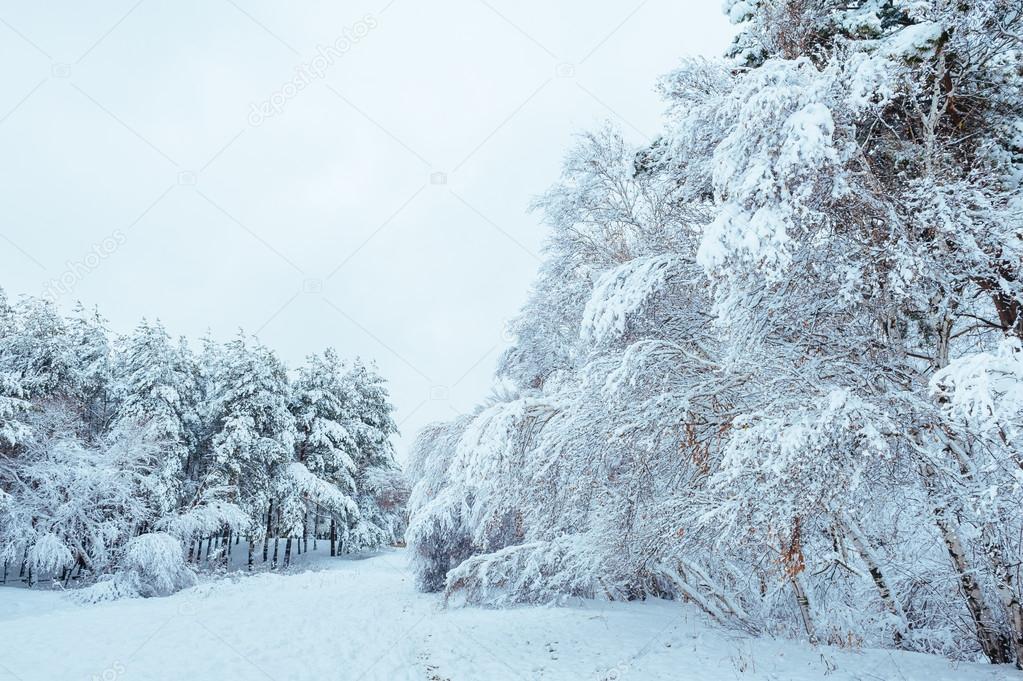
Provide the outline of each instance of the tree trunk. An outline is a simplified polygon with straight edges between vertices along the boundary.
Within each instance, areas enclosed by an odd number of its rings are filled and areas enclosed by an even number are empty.
[[[996,588],[1005,611],[1011,636],[1009,642],[1017,669],[1023,669],[1023,608],[1018,597],[1012,568],[1005,563],[1003,547],[989,527],[984,530],[984,540],[986,551],[993,568]]]
[[[332,516],[330,523],[330,556],[333,557],[337,555],[336,546],[337,537],[336,528],[336,521]]]
[[[250,536],[247,538],[248,542],[247,563],[247,567],[249,571],[253,571],[254,549],[254,538]]]
[[[1003,282],[1016,282],[1016,275],[1006,266],[998,267],[998,273],[1002,276],[997,279],[982,279],[977,282],[980,287],[991,294],[993,304],[1001,325],[1005,333],[1023,340],[1023,306],[1020,301],[1010,293],[1005,292]]]
[[[922,472],[925,487],[935,501],[934,515],[935,521],[959,579],[961,589],[976,630],[977,638],[986,657],[992,664],[1003,664],[1010,661],[1009,639],[1000,628],[984,597],[983,591],[975,576],[974,568],[970,565],[967,553],[963,545],[957,528],[953,526],[945,503],[937,494],[937,471],[931,463],[925,461]],[[932,366],[935,371],[948,366],[952,330],[954,322],[945,312],[934,326],[937,338]],[[943,446],[950,460],[957,463],[964,478],[973,479],[968,464],[959,454],[954,444],[946,439]],[[938,437],[942,438],[942,433],[938,430]]]
[[[1003,664],[1009,662],[1009,643],[1006,637],[998,630],[997,623],[985,600],[980,586],[974,577],[974,573],[958,534],[952,527],[946,515],[944,508],[939,506],[935,511],[936,522],[960,581],[960,586],[965,597],[967,606],[975,625],[978,640],[985,655],[992,664]]]
[[[208,563],[210,560],[212,544],[213,544],[213,535],[211,534],[207,541],[206,554],[206,559]]]
[[[815,630],[813,620],[811,613],[811,606],[809,598],[806,592],[799,575],[795,574],[790,577],[790,583],[792,584],[801,618],[809,640],[811,644],[817,644],[818,640]]]
[[[308,553],[308,545],[309,525],[310,513],[311,513],[308,508],[303,518],[302,548],[301,550]]]
[[[284,568],[286,569],[289,567],[290,563],[292,547],[292,537],[289,533],[286,543],[284,555]]]
[[[904,636],[908,629],[908,621],[899,601],[894,596],[868,542],[854,522],[843,514],[841,521],[843,527],[857,552],[866,565],[886,610],[898,620],[898,624],[893,634],[893,641],[896,647],[901,647]]]
[[[271,499],[269,503],[267,515],[266,531],[264,536],[263,549],[263,562],[265,563],[268,558],[269,538],[272,531],[273,505],[273,500]]]
[[[274,543],[273,556],[271,566],[272,569],[276,569],[278,565],[279,546],[280,526],[280,519],[281,517],[280,510],[278,509],[275,526],[274,537]]]

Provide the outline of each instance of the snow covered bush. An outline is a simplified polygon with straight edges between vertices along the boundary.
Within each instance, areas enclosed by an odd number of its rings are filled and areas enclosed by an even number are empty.
[[[66,569],[74,563],[74,557],[70,550],[61,538],[54,534],[48,532],[34,540],[27,552],[27,564],[38,573],[51,573]]]
[[[142,597],[167,595],[196,582],[194,572],[185,564],[182,544],[177,538],[165,533],[147,533],[132,538],[126,545],[116,578],[121,580]]]
[[[195,584],[197,579],[195,570],[186,563],[182,544],[177,538],[165,533],[147,533],[131,538],[124,547],[115,572],[103,575],[96,583],[72,593],[74,599],[83,603],[95,603],[123,598],[166,596]]]
[[[463,501],[450,483],[452,456],[468,422],[466,418],[447,423],[439,423],[425,428],[418,436],[412,448],[408,471],[410,478],[416,481],[408,502],[410,518],[406,539],[412,551],[411,559],[418,587],[425,591],[437,591],[443,587],[448,571],[470,556],[473,550],[463,523]]]
[[[91,585],[73,592],[72,597],[80,603],[94,603],[125,598],[140,598],[166,596],[195,584],[197,580],[195,569],[186,563],[182,544],[177,538],[165,533],[147,533],[131,538],[124,547],[115,572],[102,575],[98,581]]]

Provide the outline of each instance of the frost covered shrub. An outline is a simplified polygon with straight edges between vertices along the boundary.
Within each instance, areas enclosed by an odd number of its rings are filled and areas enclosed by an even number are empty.
[[[473,556],[458,564],[447,573],[445,588],[446,603],[485,603],[497,606],[525,603],[546,603],[559,602],[569,597],[593,598],[599,591],[601,566],[586,563],[586,547],[572,545],[584,540],[579,535],[549,542],[533,542],[509,546],[494,552]]]
[[[459,518],[457,509],[445,508],[444,504],[450,501],[445,499],[422,509],[417,521],[409,527],[406,535],[407,541],[413,552],[411,560],[414,566],[417,588],[427,592],[442,591],[450,570],[456,567],[473,554],[472,544],[467,533],[459,528]]]
[[[186,564],[183,547],[178,539],[165,533],[146,533],[133,538],[125,546],[119,561],[117,571],[103,576],[98,582],[85,588],[72,592],[73,599],[85,603],[93,603],[124,598],[167,596],[195,584],[197,580],[195,571]]]
[[[464,429],[467,418],[450,423],[429,426],[417,437],[409,463],[409,476],[418,481],[411,491],[409,502],[410,522],[405,536],[411,551],[411,560],[418,588],[425,591],[438,591],[443,588],[447,572],[472,554],[471,542],[462,521],[462,501],[452,489],[446,489],[453,450]]]
[[[195,583],[195,573],[184,563],[184,551],[181,543],[177,538],[165,533],[148,533],[132,538],[125,547],[123,557],[120,563],[120,571],[115,578],[121,580],[139,595],[143,597],[168,595]]]
[[[27,553],[27,564],[38,573],[54,573],[70,567],[74,563],[74,558],[70,550],[58,536],[52,533],[47,533],[35,539]]]

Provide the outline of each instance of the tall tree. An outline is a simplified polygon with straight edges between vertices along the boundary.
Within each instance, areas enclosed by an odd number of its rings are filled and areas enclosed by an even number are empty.
[[[329,515],[329,522],[335,527],[354,528],[360,518],[356,484],[358,443],[346,424],[350,424],[352,403],[345,367],[333,349],[328,349],[321,354],[309,356],[299,371],[293,390],[292,409],[296,420],[298,435],[296,454],[297,462],[310,474],[295,484],[304,485],[314,479],[322,483],[302,492],[308,513],[318,514],[321,509]],[[318,522],[313,518],[306,518],[306,525]]]
[[[359,521],[350,534],[351,550],[373,548],[396,540],[403,521],[404,480],[395,461],[392,438],[398,431],[392,415],[393,409],[386,386],[374,367],[356,360],[343,375],[344,393],[346,399],[344,420],[342,424],[353,440],[355,448],[355,472]]]
[[[1021,558],[1019,403],[1023,179],[1020,12],[1012,2],[737,0],[725,8],[740,27],[728,60],[688,60],[661,82],[668,106],[664,132],[651,144],[632,149],[613,134],[591,134],[568,155],[562,180],[538,202],[551,228],[549,256],[499,371],[507,389],[464,420],[426,430],[413,449],[410,537],[421,585],[480,602],[554,599],[566,594],[632,598],[645,593],[685,596],[725,623],[756,631],[781,629],[816,640],[834,640],[839,629],[879,644],[1023,663],[1023,609],[1015,569]],[[942,637],[965,620],[974,628],[972,640],[950,645]]]
[[[113,352],[108,339],[107,322],[96,309],[88,311],[79,301],[67,321],[71,354],[73,358],[74,382],[83,414],[87,438],[97,438],[108,429],[114,412],[113,377]]]
[[[186,401],[188,375],[183,367],[180,349],[174,345],[160,321],[151,323],[143,320],[131,335],[124,340],[116,370],[118,393],[118,405],[112,428],[114,432],[124,429],[146,428],[163,443],[165,458],[158,463],[157,478],[165,482],[159,496],[167,511],[180,507],[183,503],[182,488],[189,455],[188,426],[190,406]]]
[[[235,489],[238,502],[248,513],[251,521],[250,536],[254,539],[262,528],[265,543],[274,531],[283,496],[291,494],[286,482],[289,463],[293,462],[296,436],[295,419],[289,409],[290,389],[286,370],[278,358],[267,348],[240,335],[225,345],[217,383],[220,390],[216,400],[217,425],[212,447],[212,461],[209,484],[230,485]]]

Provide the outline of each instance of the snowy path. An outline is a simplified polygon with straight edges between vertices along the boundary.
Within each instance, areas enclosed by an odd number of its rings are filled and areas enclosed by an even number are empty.
[[[569,608],[521,608],[509,610],[440,610],[437,597],[415,593],[401,551],[362,560],[314,559],[312,570],[296,574],[262,574],[206,584],[168,598],[126,601],[90,606],[75,606],[56,593],[0,588],[0,681],[235,681],[365,680],[468,681],[499,679],[688,680],[808,681],[812,679],[930,681],[1023,679],[1023,675],[982,665],[954,665],[942,659],[877,651],[855,653],[780,641],[752,640],[711,627],[699,613],[678,604],[659,602],[624,604],[591,603]]]

